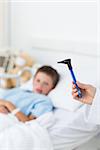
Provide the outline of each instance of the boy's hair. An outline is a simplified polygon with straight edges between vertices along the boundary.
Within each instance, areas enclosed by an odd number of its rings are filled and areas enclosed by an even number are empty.
[[[53,87],[54,89],[57,84],[60,78],[60,76],[58,72],[53,68],[50,66],[45,65],[45,66],[40,67],[35,74],[35,76],[40,72],[42,72],[46,74],[52,78],[53,83]]]

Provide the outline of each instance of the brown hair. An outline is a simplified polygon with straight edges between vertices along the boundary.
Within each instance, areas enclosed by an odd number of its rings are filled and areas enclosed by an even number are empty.
[[[54,89],[57,84],[60,78],[60,76],[58,72],[53,68],[50,66],[45,65],[45,66],[40,67],[35,74],[35,76],[40,72],[42,72],[46,74],[52,78],[53,82],[53,87]]]

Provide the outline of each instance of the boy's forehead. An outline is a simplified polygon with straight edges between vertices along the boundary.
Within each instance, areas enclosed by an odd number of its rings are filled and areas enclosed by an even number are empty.
[[[40,71],[36,73],[35,78],[38,76],[39,77],[41,77],[43,75],[51,79],[52,81],[52,78],[49,74],[45,72]]]
[[[36,75],[40,75],[43,74],[49,76],[51,76],[45,72],[40,71],[36,73]]]

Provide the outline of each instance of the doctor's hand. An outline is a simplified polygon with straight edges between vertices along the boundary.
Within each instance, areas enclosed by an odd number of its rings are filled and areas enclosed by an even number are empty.
[[[88,104],[92,104],[92,102],[94,98],[96,92],[96,88],[94,86],[87,84],[82,84],[84,83],[77,82],[77,84],[80,89],[82,93],[82,98],[79,98],[78,95],[77,89],[75,84],[73,82],[72,89],[72,94],[73,98],[83,103]]]

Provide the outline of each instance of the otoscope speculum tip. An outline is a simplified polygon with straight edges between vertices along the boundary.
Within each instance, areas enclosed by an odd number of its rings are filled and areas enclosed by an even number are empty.
[[[72,67],[71,63],[71,59],[65,59],[65,60],[57,62],[58,63],[60,63],[67,64],[69,69],[73,68]]]

